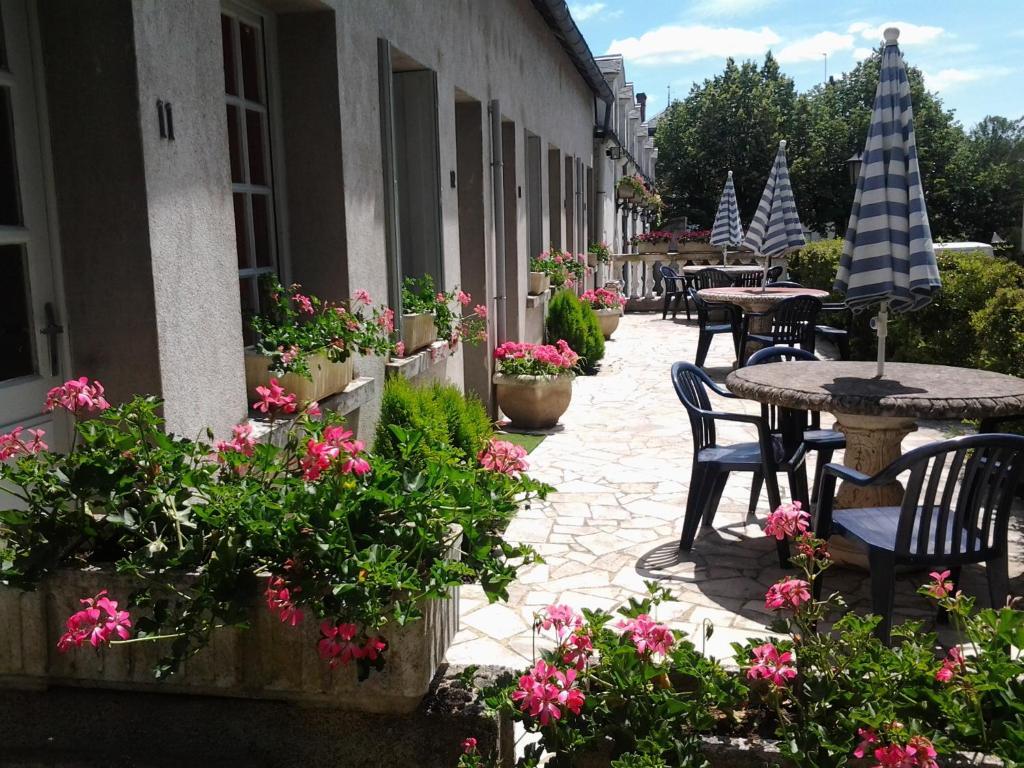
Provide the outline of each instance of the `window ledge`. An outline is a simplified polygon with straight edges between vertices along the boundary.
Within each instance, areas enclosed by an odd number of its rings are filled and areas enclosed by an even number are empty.
[[[447,341],[435,341],[423,350],[403,358],[392,359],[386,363],[386,376],[400,376],[411,379],[427,371],[446,360],[451,354]]]
[[[351,381],[343,391],[326,397],[319,401],[321,410],[335,412],[341,415],[347,415],[373,399],[377,391],[377,380],[372,377],[357,377]],[[276,441],[283,438],[293,422],[293,417],[277,419],[272,422],[265,415],[255,412],[250,412],[249,424],[253,427],[253,436],[260,442]]]

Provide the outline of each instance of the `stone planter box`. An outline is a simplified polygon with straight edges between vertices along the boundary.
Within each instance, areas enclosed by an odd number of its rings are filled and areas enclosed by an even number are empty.
[[[335,363],[322,353],[307,355],[306,360],[312,376],[312,381],[294,373],[287,373],[282,376],[273,375],[269,370],[270,360],[267,356],[247,350],[244,359],[247,394],[250,402],[261,399],[255,387],[269,385],[271,378],[276,378],[286,391],[293,393],[300,402],[317,400],[343,391],[353,379],[354,371],[354,357],[350,355],[343,363]]]
[[[571,400],[573,375],[545,376],[510,376],[498,373],[494,377],[497,402],[502,411],[511,421],[513,427],[527,429],[546,429],[555,426],[558,420],[568,407]]]
[[[594,311],[598,318],[602,333],[605,339],[610,339],[613,333],[616,329],[620,321],[621,311],[616,308],[596,309]]]
[[[661,241],[663,242],[651,243],[640,242],[638,246],[640,253],[667,254],[669,251],[669,247],[670,243],[666,241]]]
[[[720,263],[722,256],[721,249],[704,242],[679,242],[676,248],[679,254],[681,259],[703,259]]]
[[[282,623],[263,603],[262,595],[254,595],[250,629],[217,629],[210,644],[182,665],[181,669],[166,681],[155,680],[150,669],[167,650],[158,642],[114,646],[95,653],[88,646],[62,654],[55,648],[66,618],[81,607],[79,600],[106,588],[123,605],[137,582],[106,570],[96,569],[85,571],[60,571],[47,578],[33,593],[0,586],[0,689],[40,690],[53,686],[63,686],[267,700],[286,700],[327,707],[382,713],[405,713],[413,711],[426,693],[459,625],[458,589],[448,599],[429,601],[423,606],[424,618],[402,628],[390,627],[381,633],[389,644],[385,668],[359,683],[355,665],[330,670],[316,652],[320,624],[310,615],[297,628]],[[461,559],[461,531],[456,530],[449,556]]]
[[[406,357],[428,346],[437,340],[437,329],[434,323],[434,314],[402,314],[401,340],[404,344]]]
[[[528,273],[528,293],[531,295],[540,295],[546,292],[550,286],[550,278],[545,272],[536,272],[532,271]]]

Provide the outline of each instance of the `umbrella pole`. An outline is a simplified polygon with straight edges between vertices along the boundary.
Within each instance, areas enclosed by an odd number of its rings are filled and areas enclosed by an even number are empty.
[[[876,330],[878,342],[877,363],[877,378],[881,378],[884,374],[886,351],[887,323],[888,317],[888,301],[883,301],[880,306],[879,313],[876,319]]]
[[[768,280],[768,273],[770,268],[771,256],[765,256],[764,261],[762,283],[762,293],[765,293],[766,291]]]
[[[727,265],[727,252],[728,244],[724,244],[722,251],[722,265],[725,266]]]

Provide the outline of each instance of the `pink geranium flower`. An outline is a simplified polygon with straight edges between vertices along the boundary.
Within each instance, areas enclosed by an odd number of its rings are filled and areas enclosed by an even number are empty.
[[[359,304],[368,305],[372,304],[371,298],[367,291],[363,289],[357,289],[354,294],[354,301]]]
[[[511,442],[492,438],[484,449],[476,456],[482,467],[488,470],[516,477],[528,469],[528,463],[524,460],[528,453],[524,448]]]
[[[952,581],[949,578],[951,573],[948,569],[941,572],[932,572],[928,575],[934,580],[926,585],[927,592],[935,599],[942,599],[948,596],[952,591],[954,586]]]
[[[255,449],[256,441],[253,435],[253,429],[251,424],[247,423],[242,423],[232,427],[233,437],[230,441],[219,441],[216,445],[217,452],[221,454],[235,452],[251,458]]]
[[[299,312],[310,315],[314,314],[314,308],[310,297],[304,295],[296,292],[291,299],[298,305]]]
[[[770,681],[775,687],[783,687],[798,674],[793,662],[793,653],[790,651],[780,652],[773,643],[766,643],[753,649],[752,664],[746,675],[750,680],[763,679]]]
[[[470,294],[461,290],[457,291],[457,300],[461,306],[466,306],[471,303],[472,299]],[[444,294],[439,294],[442,296]]]
[[[807,532],[810,522],[810,515],[801,509],[801,504],[798,500],[788,504],[782,504],[768,516],[764,530],[766,535],[781,541],[788,537],[793,538]]]
[[[569,636],[564,645],[563,662],[581,671],[587,666],[594,652],[592,639],[589,635],[576,632]]]
[[[329,667],[334,670],[338,665],[347,666],[351,661],[361,659],[364,653],[363,646],[355,640],[359,630],[354,623],[341,623],[335,624],[326,620],[321,623],[320,630],[322,637],[319,641],[317,646],[320,657],[328,662]]]
[[[649,615],[641,614],[635,618],[621,620],[615,625],[624,631],[624,634],[629,634],[638,654],[643,655],[654,654],[663,655],[667,654],[675,639],[673,632],[667,626],[653,621]]]
[[[45,412],[51,412],[56,408],[62,408],[77,417],[82,416],[90,416],[103,411],[110,407],[104,396],[104,388],[99,381],[90,382],[88,378],[84,376],[76,379],[69,380],[60,386],[51,389],[47,394],[44,408]]]
[[[488,309],[485,305],[479,304],[474,307],[474,313],[481,318],[487,319],[488,315]]]
[[[21,436],[26,430],[20,426],[14,428],[11,433],[0,435],[0,461],[6,461],[19,454],[32,455],[48,449],[47,445],[42,439],[45,434],[44,430],[31,428],[26,431],[32,436],[28,443],[24,441]]]
[[[765,599],[766,607],[772,610],[778,610],[782,609],[797,610],[799,606],[811,600],[810,584],[805,580],[786,577],[769,588]]]
[[[255,388],[261,399],[252,404],[254,409],[266,414],[275,413],[279,411],[286,413],[293,413],[297,411],[298,405],[295,395],[286,392],[276,379],[272,378],[268,387],[260,386]]]
[[[394,310],[390,308],[385,308],[378,318],[377,321],[378,325],[387,332],[390,333],[394,332]]]
[[[403,358],[405,356],[406,348],[404,341],[398,341],[395,346],[395,356],[399,358]]]
[[[864,758],[872,744],[878,743],[878,737],[876,733],[873,729],[868,729],[858,728],[858,737],[860,741],[854,750],[853,755],[858,758]]]
[[[64,653],[74,647],[80,647],[87,641],[95,648],[109,644],[114,636],[123,640],[128,639],[132,624],[129,613],[118,609],[118,602],[108,599],[106,590],[102,590],[95,597],[79,600],[86,607],[71,615],[66,621],[66,631],[60,638],[57,645],[59,652]]]
[[[295,605],[294,598],[303,591],[300,586],[289,587],[287,582],[281,577],[271,576],[268,582],[268,586],[265,592],[266,601],[269,609],[278,613],[280,621],[295,626],[303,620],[304,614],[302,610]]]
[[[473,737],[469,737],[462,741],[461,745],[464,754],[472,755],[477,753],[478,740]]]
[[[536,625],[542,629],[554,631],[557,640],[560,644],[571,634],[582,626],[583,618],[572,607],[562,604],[551,604],[538,614]]]
[[[563,707],[574,714],[579,714],[585,702],[585,695],[575,686],[576,670],[572,669],[563,672],[539,659],[530,672],[520,677],[518,687],[511,697],[513,701],[519,702],[522,711],[539,720],[542,727],[561,718]]]
[[[964,656],[959,646],[953,646],[949,650],[946,658],[943,660],[941,668],[935,673],[935,679],[940,682],[948,683],[965,669],[966,661]]]

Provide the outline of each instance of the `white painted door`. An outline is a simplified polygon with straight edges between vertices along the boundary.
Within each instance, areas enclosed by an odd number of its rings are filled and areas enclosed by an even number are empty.
[[[0,431],[6,432],[16,425],[49,427],[50,416],[41,412],[46,392],[61,381],[61,340],[49,228],[40,125],[38,75],[34,68],[27,0],[0,0]]]

